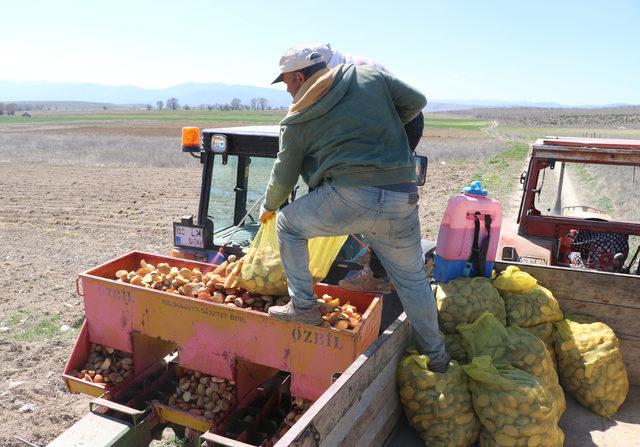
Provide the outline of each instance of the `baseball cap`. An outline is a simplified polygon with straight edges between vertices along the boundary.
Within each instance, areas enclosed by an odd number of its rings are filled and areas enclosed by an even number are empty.
[[[279,63],[279,75],[271,84],[277,83],[282,81],[282,74],[285,73],[300,70],[313,65],[324,62],[322,55],[313,48],[303,45],[299,45],[289,49],[281,56]]]

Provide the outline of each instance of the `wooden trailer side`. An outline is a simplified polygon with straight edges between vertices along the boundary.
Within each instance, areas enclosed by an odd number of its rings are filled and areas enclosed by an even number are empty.
[[[297,447],[320,446],[325,447],[382,445],[396,425],[402,411],[396,384],[396,371],[397,365],[411,334],[411,328],[404,312],[378,339],[371,347],[354,362],[310,408],[296,424],[284,436],[274,447],[293,446]]]

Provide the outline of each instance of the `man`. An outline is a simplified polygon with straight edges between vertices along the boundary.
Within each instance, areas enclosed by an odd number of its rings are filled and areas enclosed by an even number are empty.
[[[375,253],[369,246],[364,246],[353,260],[363,269],[351,271],[339,282],[339,286],[349,290],[366,291],[386,294],[391,292],[391,285],[388,277]],[[361,56],[332,49],[331,44],[321,44],[307,45],[312,49],[320,53],[328,68],[333,68],[340,64],[368,65],[386,73],[392,74],[389,70],[376,60]],[[414,119],[404,125],[410,149],[414,153],[423,133],[424,125],[424,118],[421,110]]]
[[[283,81],[294,99],[287,114],[280,124],[280,149],[272,170],[260,219],[265,223],[285,201],[300,175],[312,191],[285,207],[277,216],[277,230],[282,262],[287,278],[291,302],[284,306],[273,306],[268,311],[273,318],[316,325],[322,322],[309,269],[308,240],[315,237],[351,234],[362,234],[366,236],[390,276],[414,330],[418,347],[432,359],[428,367],[435,371],[444,371],[450,359],[445,350],[443,336],[439,333],[435,303],[427,278],[422,257],[415,170],[403,124],[413,119],[427,103],[421,93],[387,73],[370,66],[339,65],[329,70],[320,53],[306,46],[298,46],[287,51],[280,60],[280,74],[273,83]]]

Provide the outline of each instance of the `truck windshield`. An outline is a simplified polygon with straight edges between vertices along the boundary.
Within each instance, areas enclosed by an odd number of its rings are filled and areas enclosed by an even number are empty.
[[[628,204],[637,202],[640,197],[640,167],[579,163],[563,163],[556,163],[554,170],[547,168],[539,176],[537,188],[541,191],[536,201],[536,208],[540,210],[543,215],[562,215],[566,216],[640,223],[640,208]]]

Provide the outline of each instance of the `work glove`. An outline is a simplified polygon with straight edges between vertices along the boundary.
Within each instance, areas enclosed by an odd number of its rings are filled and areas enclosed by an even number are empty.
[[[259,220],[262,224],[265,224],[275,216],[275,212],[273,211],[268,210],[263,206],[265,205],[261,205]]]

